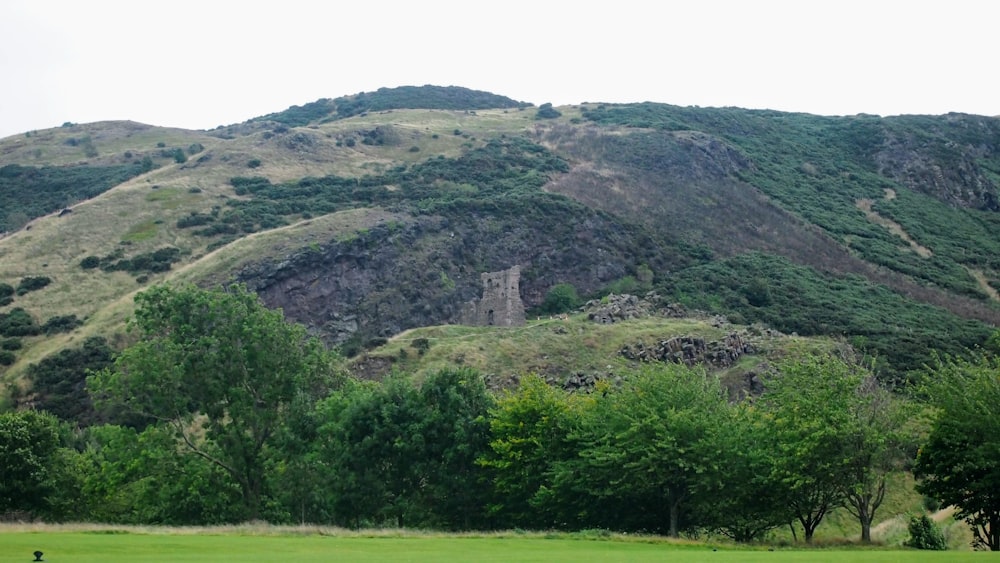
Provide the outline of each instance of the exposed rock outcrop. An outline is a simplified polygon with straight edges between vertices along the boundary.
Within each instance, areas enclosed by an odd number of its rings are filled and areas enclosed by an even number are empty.
[[[706,364],[718,368],[727,368],[736,363],[743,355],[755,353],[755,349],[751,342],[742,333],[734,332],[719,340],[710,341],[700,337],[680,336],[660,340],[650,347],[642,342],[623,347],[619,353],[627,359],[635,361],[654,361],[680,363],[690,366],[697,364]]]

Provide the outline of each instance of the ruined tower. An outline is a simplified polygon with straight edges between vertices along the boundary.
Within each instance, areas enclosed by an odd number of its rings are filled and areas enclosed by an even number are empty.
[[[519,293],[519,283],[520,267],[516,265],[507,270],[480,274],[483,286],[483,294],[481,299],[469,302],[460,315],[460,324],[479,326],[521,326],[525,324],[525,312]]]

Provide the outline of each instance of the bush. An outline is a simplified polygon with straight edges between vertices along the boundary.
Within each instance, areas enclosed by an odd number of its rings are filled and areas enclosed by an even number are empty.
[[[0,351],[0,365],[8,366],[14,363],[16,356],[12,352],[4,350],[5,351]]]
[[[5,283],[0,283],[0,298],[12,296],[15,292],[15,288],[9,284]]]
[[[924,550],[947,550],[947,543],[941,531],[935,523],[926,514],[919,517],[912,517],[908,526],[910,537],[904,544],[906,546]]]
[[[540,106],[536,114],[536,119],[548,119],[557,118],[563,115],[558,110],[554,109],[551,103],[545,103]]]
[[[17,295],[23,295],[29,292],[41,289],[50,284],[52,280],[48,277],[44,276],[29,276],[21,279],[16,291]]]
[[[11,337],[32,336],[40,334],[41,329],[36,323],[33,317],[27,311],[19,307],[13,309],[7,314],[0,313],[0,335]]]
[[[572,284],[566,283],[561,283],[552,287],[547,293],[540,307],[541,312],[547,314],[557,314],[567,312],[576,308],[581,303],[576,289]]]
[[[12,351],[21,349],[23,346],[21,339],[17,338],[6,338],[0,342],[0,349],[5,350]]]
[[[96,268],[100,266],[100,258],[96,256],[86,256],[80,263],[81,268],[86,269],[92,269]]]
[[[251,159],[247,162],[247,166],[252,169],[260,167],[262,163],[260,159]]]
[[[47,335],[51,335],[63,332],[69,332],[84,323],[74,315],[55,316],[48,319],[41,327],[42,331]]]

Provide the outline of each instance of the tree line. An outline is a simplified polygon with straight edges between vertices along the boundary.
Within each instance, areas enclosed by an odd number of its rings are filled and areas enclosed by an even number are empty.
[[[995,454],[1000,446],[1000,362],[985,356],[975,361],[942,359],[928,371],[927,384],[909,399],[883,388],[867,367],[842,356],[790,356],[776,364],[763,395],[732,402],[717,378],[697,367],[657,363],[621,367],[617,382],[601,382],[591,393],[568,393],[526,375],[513,390],[490,392],[480,374],[465,368],[444,369],[420,379],[397,373],[378,383],[348,377],[338,357],[241,286],[214,290],[158,286],[139,294],[132,326],[138,340],[118,355],[114,365],[88,377],[88,390],[102,408],[127,416],[127,423],[74,428],[48,413],[28,410],[0,414],[0,511],[51,520],[170,524],[207,524],[258,520],[341,525],[346,527],[391,526],[461,530],[511,528],[575,530],[593,528],[661,534],[718,533],[742,542],[760,540],[777,527],[790,526],[808,542],[829,511],[844,506],[857,520],[862,539],[868,542],[891,473],[910,469],[919,477],[918,491],[959,509],[982,546],[1000,550],[1000,473]]]

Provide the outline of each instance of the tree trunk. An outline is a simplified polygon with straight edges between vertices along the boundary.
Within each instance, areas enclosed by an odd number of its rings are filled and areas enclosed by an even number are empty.
[[[669,513],[669,536],[675,538],[679,537],[679,508],[680,500],[671,503]]]

